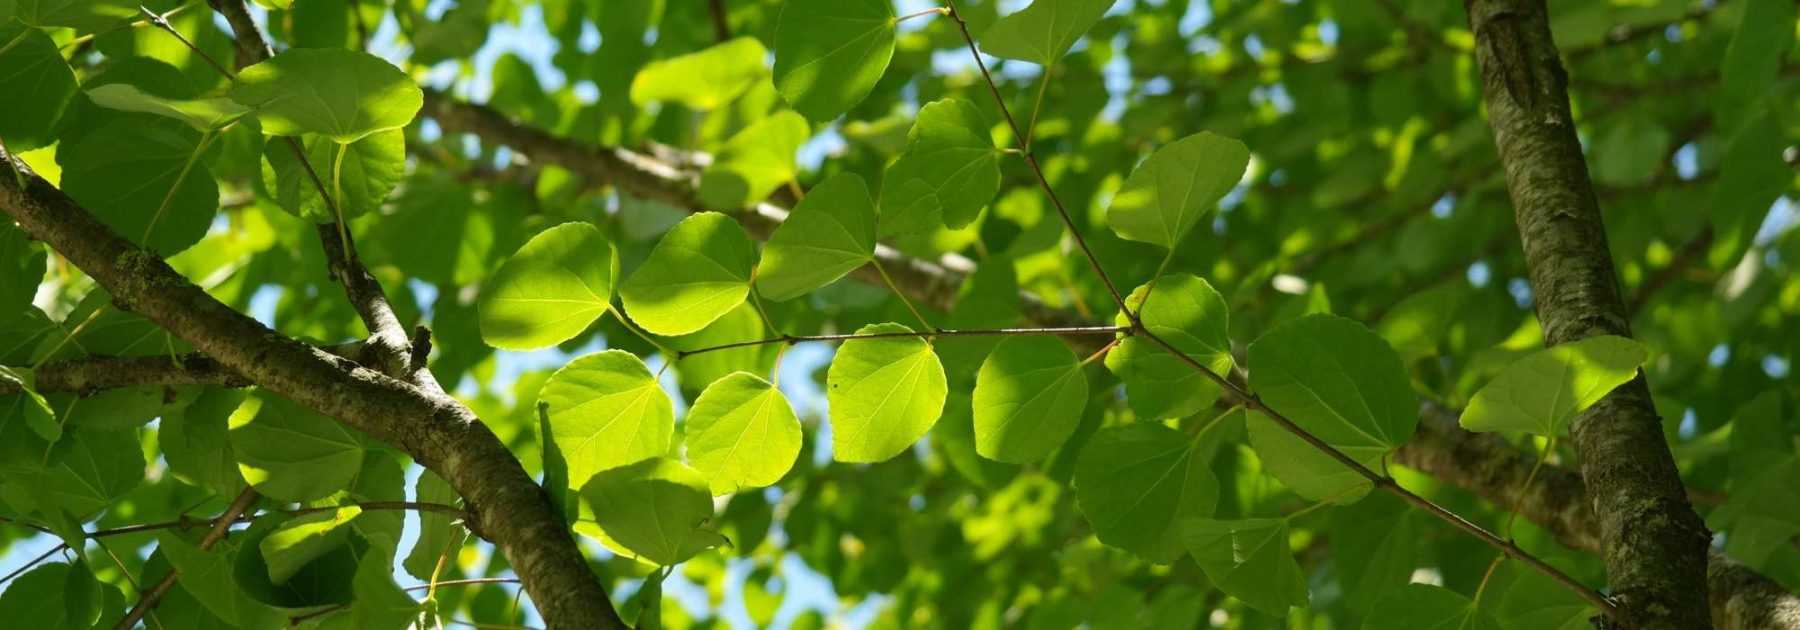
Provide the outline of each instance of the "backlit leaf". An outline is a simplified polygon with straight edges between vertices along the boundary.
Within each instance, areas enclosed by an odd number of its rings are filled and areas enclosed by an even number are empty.
[[[875,206],[868,189],[860,177],[851,172],[834,176],[814,187],[772,234],[762,252],[762,261],[756,271],[756,286],[762,297],[778,301],[795,298],[831,283],[871,260],[875,249]]]
[[[1214,209],[1219,201],[1242,178],[1249,159],[1249,151],[1241,141],[1202,131],[1162,147],[1134,169],[1109,206],[1106,217],[1107,224],[1122,238],[1154,244],[1173,249]]]
[[[1236,520],[1217,520],[1205,518],[1183,519],[1181,537],[1186,548],[1212,582],[1226,593],[1267,614],[1284,616],[1291,606],[1306,607],[1309,597],[1306,584],[1289,546],[1289,529],[1286,520],[1271,518]]]
[[[548,437],[567,462],[569,486],[579,489],[597,472],[665,454],[670,447],[674,429],[673,405],[651,372],[638,357],[624,351],[610,350],[577,358],[552,374],[537,396],[540,403],[548,405],[550,432]]]
[[[660,457],[601,472],[583,487],[582,495],[590,504],[607,542],[622,554],[634,556],[660,566],[671,566],[684,561],[705,550],[723,544],[723,538],[706,527],[714,513],[706,479],[697,471],[673,460]]]
[[[779,92],[795,109],[811,120],[826,121],[837,117],[864,99],[884,73],[894,53],[896,29],[892,3],[887,0],[789,0],[783,3],[776,29],[774,79]]]
[[[575,337],[605,313],[609,306],[618,268],[617,257],[610,242],[591,223],[565,223],[539,233],[516,252],[484,285],[479,304],[481,337],[489,344],[503,349],[532,350],[551,346]]]
[[[693,109],[704,110],[716,108],[729,102],[767,75],[764,59],[767,53],[762,44],[754,37],[740,37],[700,51],[650,63],[644,66],[630,83],[630,102],[642,105],[660,101],[676,102]]]
[[[742,227],[733,219],[723,214],[707,212],[694,215],[684,220],[666,233],[644,261],[620,287],[620,293],[627,315],[642,328],[658,335],[675,336],[699,331],[743,302],[747,296],[756,253]]]
[[[235,411],[229,419],[229,442],[237,457],[240,474],[261,494],[283,501],[309,501],[327,497],[348,485],[360,470],[366,448],[352,430],[333,419],[316,413],[282,397],[266,392],[259,392]]]
[[[1023,60],[1043,65],[1051,65],[1064,56],[1079,38],[1097,23],[1116,0],[1035,0],[1029,7],[999,19],[980,36],[981,51],[998,57]]]
[[[1613,336],[1596,336],[1538,351],[1513,363],[1475,394],[1461,418],[1462,427],[1471,431],[1524,431],[1548,437],[1559,436],[1577,414],[1598,401],[1617,387],[1631,380],[1648,358],[1648,348],[1634,340]]]
[[[829,368],[826,385],[832,433],[833,458],[841,462],[881,462],[900,454],[928,432],[940,416],[948,390],[944,370],[931,345],[923,339],[908,335],[912,330],[896,323],[867,325],[855,333],[859,335],[879,334],[892,336],[846,341],[838,350]]]
[[[918,113],[909,136],[907,148],[896,161],[887,167],[880,195],[880,232],[883,236],[929,232],[940,227],[960,228],[970,223],[998,191],[1000,182],[999,161],[1001,154],[993,145],[986,123],[971,103],[957,99],[945,99],[926,104]]]
[[[721,495],[775,484],[792,467],[801,447],[802,433],[801,425],[785,396],[766,380],[746,372],[736,372],[709,385],[695,401],[686,418],[687,454],[694,467],[704,474],[713,494]]]
[[[1078,424],[1088,397],[1087,378],[1075,356],[1062,341],[1052,337],[1028,336],[1005,339],[988,355],[977,376],[973,397],[975,447],[982,456],[1002,462],[1023,463],[1043,458],[1066,440]]]
[[[291,49],[239,72],[229,93],[231,99],[255,111],[265,133],[276,136],[323,135],[338,143],[351,143],[373,134],[407,126],[422,107],[423,92],[409,76],[382,58],[362,52],[339,49]]]

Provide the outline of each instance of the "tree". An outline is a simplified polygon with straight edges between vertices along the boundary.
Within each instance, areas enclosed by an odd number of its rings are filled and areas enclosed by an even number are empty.
[[[12,219],[0,228],[0,545],[7,562],[0,616],[33,627],[699,627],[732,623],[816,625],[861,601],[862,621],[885,627],[1191,627],[1800,628],[1800,423],[1790,371],[1800,280],[1795,277],[1796,5],[1788,0],[1605,2],[1363,0],[922,2],[843,0],[385,2],[380,0],[0,0],[0,210]]]

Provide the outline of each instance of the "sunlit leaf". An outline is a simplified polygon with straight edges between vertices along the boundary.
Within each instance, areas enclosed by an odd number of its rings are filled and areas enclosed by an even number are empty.
[[[619,288],[626,313],[637,325],[655,334],[673,336],[699,331],[743,302],[747,296],[756,253],[742,227],[727,215],[708,212],[689,217],[666,233],[647,258]]]
[[[775,37],[774,81],[783,98],[808,119],[823,121],[835,118],[864,99],[884,73],[894,53],[896,29],[892,3],[886,0],[789,0],[783,3]]]
[[[801,425],[785,396],[766,380],[744,371],[728,375],[708,386],[695,401],[686,418],[687,454],[694,467],[704,474],[713,494],[719,495],[772,485],[788,472],[800,451],[802,436]]]
[[[1597,402],[1617,387],[1631,380],[1650,355],[1642,343],[1616,336],[1596,336],[1542,350],[1513,363],[1475,394],[1461,418],[1462,426],[1471,431],[1524,431],[1548,437],[1559,436],[1578,413]]]
[[[481,339],[498,348],[526,350],[548,347],[577,336],[607,311],[618,272],[618,259],[609,241],[590,223],[566,223],[541,232],[517,251],[484,285],[479,304]]]
[[[835,176],[814,187],[770,237],[762,252],[762,261],[756,272],[756,287],[762,297],[778,301],[791,299],[831,283],[871,260],[874,254],[876,217],[874,203],[861,177],[847,173]]]
[[[977,377],[973,397],[975,447],[982,456],[1004,462],[1021,463],[1040,459],[1062,444],[1077,426],[1088,397],[1088,382],[1080,364],[1064,343],[1052,337],[1031,336],[1007,339],[996,346],[983,364]]]
[[[867,325],[857,331],[858,335],[891,335],[884,337],[846,341],[838,350],[828,372],[826,388],[829,405],[834,460],[845,462],[874,462],[887,460],[903,452],[930,430],[941,414],[948,389],[943,368],[931,345],[921,338],[908,335],[912,330],[897,323]]]
[[[671,566],[686,560],[701,552],[724,543],[723,538],[706,527],[713,514],[711,494],[701,473],[678,462],[664,458],[656,458],[602,472],[582,488],[582,495],[593,508],[597,523],[609,543],[621,552],[661,566]]]
[[[291,49],[239,72],[229,93],[231,99],[255,111],[265,133],[278,136],[323,135],[339,143],[351,143],[378,132],[402,128],[411,122],[422,106],[423,93],[410,77],[383,59],[366,53],[339,49]]]

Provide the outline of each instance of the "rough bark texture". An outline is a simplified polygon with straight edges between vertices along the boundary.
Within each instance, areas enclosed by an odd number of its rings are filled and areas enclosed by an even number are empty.
[[[1544,0],[1465,0],[1483,82],[1485,100],[1524,247],[1536,309],[1549,346],[1597,335],[1630,336],[1629,325],[1598,206],[1571,116],[1565,75],[1555,50]],[[1572,432],[1593,512],[1600,521],[1600,537],[1611,590],[1620,602],[1627,626],[1649,629],[1708,628],[1706,579],[1709,533],[1688,502],[1642,375],[1580,415]]]
[[[1597,519],[1584,498],[1587,491],[1580,474],[1552,463],[1540,467],[1531,485],[1522,485],[1536,461],[1495,435],[1469,433],[1458,426],[1453,411],[1428,405],[1413,440],[1398,451],[1397,461],[1490,501],[1505,509],[1517,509],[1520,516],[1541,526],[1563,544],[1576,549],[1597,552],[1603,548]],[[1800,630],[1800,599],[1777,583],[1715,551],[1710,551],[1707,582],[1712,623],[1721,630]]]
[[[194,346],[199,351],[260,386],[341,421],[413,456],[420,464],[442,475],[465,500],[472,515],[471,529],[492,542],[505,554],[548,624],[554,628],[623,628],[605,592],[543,490],[527,475],[515,457],[475,415],[459,403],[280,334],[221,303],[177,273],[160,258],[124,240],[71,199],[6,154],[0,156],[8,167],[0,176],[0,207],[34,238],[43,241],[111,292],[117,307],[141,314]]]

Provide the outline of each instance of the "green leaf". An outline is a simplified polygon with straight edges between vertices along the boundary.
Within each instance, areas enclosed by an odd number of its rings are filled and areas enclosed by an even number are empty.
[[[1263,402],[1318,439],[1356,458],[1369,451],[1394,449],[1409,440],[1418,422],[1418,403],[1400,359],[1386,341],[1356,321],[1330,315],[1316,314],[1292,320],[1269,331],[1249,347],[1249,384]]]
[[[342,49],[292,49],[241,71],[228,92],[231,99],[254,110],[266,134],[276,136],[323,135],[341,144],[352,143],[375,133],[406,127],[422,107],[423,93],[411,77],[378,56]]]
[[[631,81],[630,102],[640,105],[661,101],[675,102],[697,110],[713,109],[729,102],[766,76],[767,70],[763,63],[768,51],[754,37],[740,37],[696,52],[646,64]]]
[[[1746,111],[1759,101],[1769,97],[1768,85],[1777,81],[1784,57],[1795,41],[1796,8],[1794,3],[1781,0],[1749,0],[1743,7],[1740,21],[1733,32],[1720,67],[1721,80],[1714,101],[1722,128],[1729,133],[1735,132],[1747,116]]]
[[[66,433],[58,444],[57,459],[50,469],[24,482],[40,503],[39,509],[51,516],[65,515],[72,518],[76,525],[112,506],[140,485],[145,475],[144,456],[135,431],[79,429]]]
[[[795,155],[810,136],[810,128],[804,118],[794,112],[784,110],[757,121],[731,137],[702,174],[698,194],[705,207],[721,210],[735,210],[746,207],[766,197],[780,185],[794,179],[796,174]]]
[[[802,114],[813,121],[827,121],[835,118],[865,99],[885,72],[895,51],[896,24],[892,4],[887,0],[788,0],[783,4],[776,28],[774,81],[783,98]]]
[[[1141,422],[1104,429],[1089,439],[1077,462],[1074,479],[1079,507],[1103,543],[1131,551],[1155,563],[1170,563],[1181,554],[1181,520],[1211,515],[1219,497],[1219,486],[1204,457],[1198,456],[1192,438],[1159,423]]]
[[[690,216],[666,233],[644,261],[620,287],[620,293],[627,315],[642,328],[658,335],[675,336],[699,331],[743,302],[748,294],[751,274],[756,255],[748,236],[734,219],[720,213],[706,212]]]
[[[591,223],[577,222],[562,224],[539,233],[509,258],[484,285],[478,305],[481,336],[488,345],[511,350],[534,350],[548,347],[576,337],[608,310],[618,270],[618,257],[610,242]]]
[[[72,617],[72,612],[86,613],[86,606],[79,606],[76,595],[67,590],[70,580],[80,574],[85,574],[89,583],[94,579],[85,569],[58,562],[43,564],[15,578],[0,595],[0,618],[6,619],[9,625],[37,630],[87,630],[93,622]],[[98,583],[93,583],[92,595],[98,596]],[[93,600],[94,612],[98,613],[98,602]]]
[[[341,144],[324,137],[308,137],[303,143],[307,161],[319,178],[317,183],[297,158],[291,145],[284,140],[273,139],[264,147],[263,183],[283,210],[318,223],[329,223],[338,220],[319,193],[321,183],[339,205],[346,219],[354,218],[378,209],[387,196],[404,177],[406,157],[405,136],[403,131],[396,129],[371,134],[353,143]]]
[[[82,138],[74,145],[58,152],[57,159],[63,168],[62,189],[124,238],[165,256],[177,254],[203,238],[219,205],[219,192],[212,174],[201,158],[209,140],[174,120],[147,121],[129,118],[116,120]]]
[[[694,467],[705,475],[713,494],[720,495],[773,485],[791,469],[800,451],[803,428],[784,395],[766,380],[746,372],[735,372],[713,383],[696,399],[686,418],[687,454]]]
[[[1250,443],[1267,472],[1296,494],[1308,500],[1348,504],[1358,501],[1373,488],[1373,483],[1361,475],[1261,414],[1247,414],[1246,425]],[[1384,457],[1391,448],[1383,445],[1334,445],[1337,449],[1371,470],[1379,470]]]
[[[179,478],[223,496],[235,496],[245,483],[238,471],[234,453],[230,443],[228,419],[246,399],[244,391],[222,388],[209,388],[186,407],[163,414],[158,431],[158,442],[171,471]]]
[[[1224,592],[1265,613],[1282,617],[1293,606],[1305,607],[1309,599],[1307,586],[1290,549],[1288,524],[1284,519],[1263,518],[1239,520],[1217,520],[1206,518],[1183,519],[1180,539],[1210,580]]]
[[[1324,534],[1335,543],[1330,552],[1339,571],[1346,604],[1360,614],[1367,614],[1384,596],[1408,583],[1423,549],[1418,542],[1422,533],[1417,514],[1397,497],[1383,494],[1331,512],[1329,527]]]
[[[770,373],[782,348],[774,343],[722,349],[680,357],[674,366],[684,392],[696,393],[712,383],[734,372]],[[765,338],[770,335],[754,306],[746,302],[738,306],[700,331],[668,340],[667,345],[678,352],[712,348],[720,345]]]
[[[173,99],[147,93],[133,85],[122,83],[114,83],[87,89],[87,95],[96,105],[122,111],[147,113],[182,121],[197,131],[204,132],[218,129],[241,118],[252,110],[227,98]]]
[[[622,548],[622,553],[640,558],[660,566],[672,566],[725,542],[718,534],[702,528],[713,516],[712,500],[705,478],[697,471],[673,460],[660,457],[601,472],[583,487],[582,495],[593,508],[597,524],[612,547]]]
[[[319,626],[321,630],[405,630],[414,626],[425,606],[414,600],[394,582],[392,575],[392,555],[378,545],[365,553],[358,564],[352,583],[355,599],[347,610],[325,618]],[[432,627],[421,623],[418,627]]]
[[[1248,164],[1249,151],[1241,141],[1207,132],[1202,132],[1178,140],[1159,149],[1134,169],[1107,209],[1106,222],[1121,238],[1154,244],[1173,249],[1215,208],[1219,200],[1241,180]]]
[[[62,594],[65,612],[64,620],[71,628],[92,628],[101,616],[102,595],[101,584],[96,578],[85,561],[78,560],[72,564],[65,578]]]
[[[249,597],[233,578],[240,542],[228,538],[209,550],[202,550],[195,544],[182,539],[169,529],[157,535],[158,549],[179,574],[179,588],[188,593],[214,615],[236,628],[278,628],[288,620],[266,605]]]
[[[756,275],[756,284],[761,296],[776,301],[792,299],[832,283],[873,259],[876,240],[876,210],[868,188],[861,178],[853,173],[840,173],[815,186],[775,230],[765,245]]]
[[[232,534],[236,548],[229,578],[235,588],[252,600],[284,612],[311,611],[321,606],[344,605],[354,602],[352,583],[357,568],[358,556],[354,545],[337,546],[303,567],[285,583],[277,584],[270,580],[267,559],[261,552],[261,542],[290,519],[284,516],[265,516],[255,520],[249,529]]]
[[[446,568],[453,567],[456,560],[455,552],[460,549],[467,536],[457,517],[433,511],[420,511],[418,515],[420,522],[417,539],[411,551],[403,561],[403,566],[408,573],[421,580],[430,581],[437,572],[441,558]],[[462,498],[437,474],[428,470],[422,472],[417,479],[414,494],[418,502],[456,505]]]
[[[328,552],[347,543],[351,522],[363,513],[362,508],[352,505],[330,511],[300,516],[287,521],[261,540],[259,548],[265,560],[270,581],[277,584],[284,583],[307,564]]]
[[[239,473],[261,494],[283,501],[309,501],[324,498],[348,486],[360,470],[365,448],[352,429],[275,394],[260,391],[232,414],[229,420],[229,442],[238,459]]]
[[[1000,182],[999,161],[1001,154],[994,146],[986,123],[973,105],[961,99],[944,99],[927,104],[919,111],[908,137],[907,150],[885,170],[880,199],[880,233],[884,236],[930,232],[941,227],[960,228],[972,222],[998,191]]]
[[[841,462],[858,463],[885,461],[901,453],[931,429],[941,414],[948,391],[944,370],[930,344],[921,338],[903,335],[913,330],[897,323],[867,325],[855,332],[859,335],[885,334],[893,336],[846,341],[838,350],[827,373],[827,396],[830,413],[834,459]]]
[[[1609,335],[1591,337],[1536,352],[1513,363],[1475,394],[1461,417],[1461,425],[1469,431],[1524,431],[1548,437],[1559,437],[1578,413],[1597,402],[1617,387],[1631,380],[1649,357],[1648,347],[1631,339]]]
[[[0,366],[0,382],[9,383],[20,390],[16,395],[19,399],[16,415],[9,409],[8,417],[15,417],[46,443],[54,443],[61,438],[63,431],[63,423],[59,422],[57,416],[45,398],[35,390],[35,373],[29,368],[16,368]]]
[[[597,472],[667,454],[675,431],[672,402],[642,360],[626,351],[610,350],[580,357],[555,372],[538,393],[539,403],[549,405],[550,441],[567,462],[569,486],[580,489]]]
[[[1139,309],[1140,319],[1147,329],[1197,361],[1221,375],[1229,373],[1233,365],[1228,334],[1228,307],[1223,297],[1204,280],[1190,274],[1166,274],[1152,284],[1137,287],[1127,299],[1128,307]],[[1190,416],[1211,406],[1220,396],[1219,387],[1204,375],[1150,340],[1131,336],[1123,339],[1105,358],[1105,365],[1125,383],[1128,402],[1132,411],[1143,420]],[[1115,317],[1115,325],[1128,326],[1131,321],[1122,312]],[[1152,297],[1148,304],[1143,303],[1146,294]]]
[[[1394,591],[1378,603],[1366,618],[1363,627],[1367,630],[1500,630],[1498,626],[1489,615],[1460,593],[1428,584],[1412,583]]]
[[[1023,463],[1042,459],[1066,440],[1078,425],[1088,397],[1087,379],[1078,360],[1063,342],[1053,337],[1027,336],[1009,338],[1001,342],[984,361],[977,376],[973,396],[974,436],[977,453],[1001,462]]]
[[[131,0],[12,0],[14,15],[25,24],[38,27],[67,27],[76,29],[80,33],[90,33],[118,25],[123,22],[141,16],[138,9],[139,3]],[[0,18],[5,18],[5,12],[0,10]],[[0,1],[0,8],[5,8],[6,3]]]
[[[0,221],[0,319],[11,318],[15,320],[29,309],[33,309],[32,302],[45,276],[47,257],[45,249],[29,238],[23,230],[10,222]],[[4,346],[4,339],[0,339],[0,346]],[[1,349],[0,354],[8,354]]]
[[[1498,599],[1497,605],[1482,606],[1498,623],[1498,627],[1510,629],[1575,630],[1587,630],[1595,627],[1593,618],[1599,613],[1577,594],[1539,572],[1522,567],[1519,563],[1507,561],[1495,572],[1488,590],[1489,597]],[[1507,578],[1503,590],[1498,588],[1503,578]]]
[[[8,95],[0,101],[0,139],[6,143],[9,152],[25,151],[53,143],[52,132],[76,92],[76,77],[53,40],[42,31],[17,24],[5,24],[4,16],[0,16],[0,94]]]
[[[1029,7],[999,19],[980,36],[981,51],[998,57],[1028,61],[1047,66],[1062,58],[1076,42],[1083,35],[1097,23],[1116,0],[1035,0]]]

